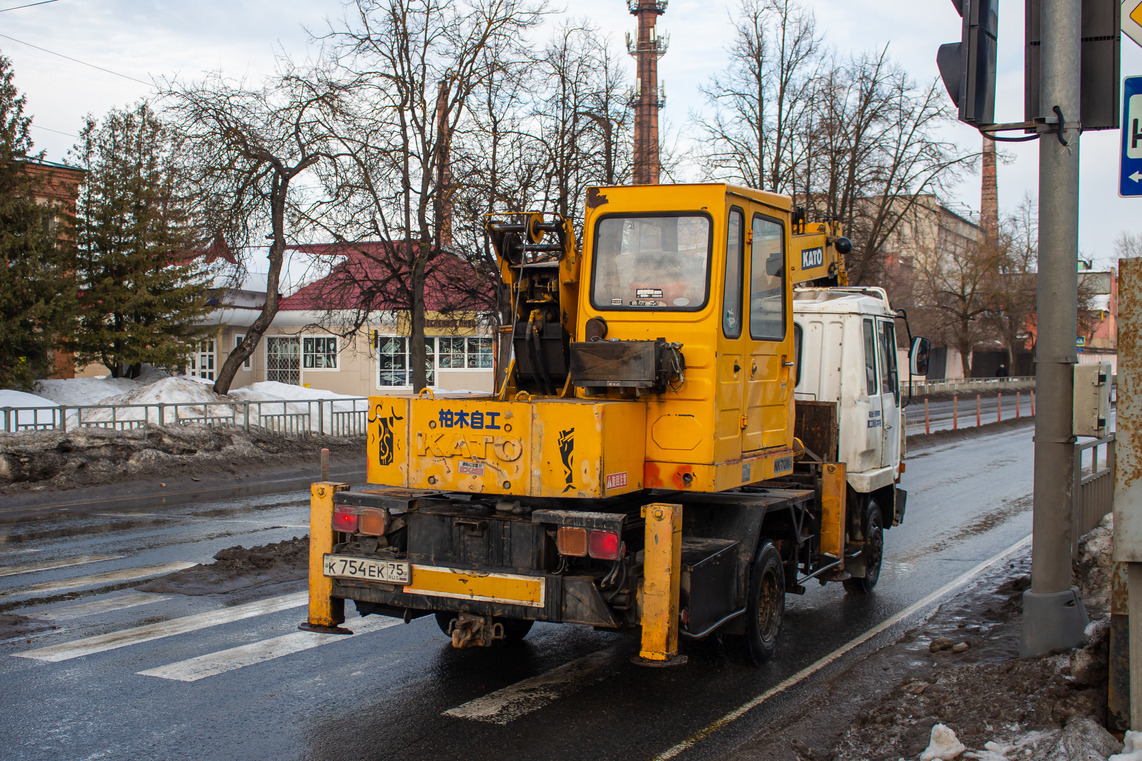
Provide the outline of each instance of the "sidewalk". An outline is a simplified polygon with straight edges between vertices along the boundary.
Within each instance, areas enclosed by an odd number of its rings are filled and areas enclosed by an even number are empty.
[[[310,484],[321,479],[320,465],[314,462],[305,466],[294,464],[270,466],[243,476],[179,476],[163,479],[149,479],[63,490],[53,489],[6,496],[0,499],[0,522],[16,520],[45,514],[52,511],[83,512],[99,510],[115,510],[227,499],[286,492],[308,495]],[[331,458],[330,463],[331,480],[355,484],[363,483],[365,479],[364,456]]]

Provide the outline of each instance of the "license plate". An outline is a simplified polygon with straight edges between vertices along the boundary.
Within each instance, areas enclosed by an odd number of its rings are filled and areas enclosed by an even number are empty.
[[[331,555],[327,554],[323,558],[323,572],[325,576],[330,577],[369,580],[404,585],[409,583],[411,578],[410,566],[408,562]]]

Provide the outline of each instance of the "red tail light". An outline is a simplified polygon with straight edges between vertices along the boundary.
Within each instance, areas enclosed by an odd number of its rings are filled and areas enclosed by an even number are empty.
[[[590,532],[588,552],[592,558],[604,560],[616,560],[621,556],[622,544],[619,532],[595,530]]]
[[[355,533],[358,529],[358,515],[356,506],[339,505],[334,507],[332,526],[333,530],[344,533]]]

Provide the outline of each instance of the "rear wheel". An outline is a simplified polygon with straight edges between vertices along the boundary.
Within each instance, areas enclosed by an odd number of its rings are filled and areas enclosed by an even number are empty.
[[[772,542],[766,541],[760,550],[751,570],[749,596],[747,603],[743,649],[747,661],[759,666],[769,662],[776,653],[777,641],[783,619],[785,601],[783,568],[780,553]]]
[[[847,593],[861,595],[870,593],[878,582],[883,558],[883,527],[880,509],[874,502],[870,502],[866,519],[864,534],[865,538],[862,553],[864,557],[865,573],[864,578],[851,578],[843,581],[843,585]]]

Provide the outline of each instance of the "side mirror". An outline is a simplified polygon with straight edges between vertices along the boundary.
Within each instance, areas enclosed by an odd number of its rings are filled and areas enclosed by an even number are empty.
[[[930,340],[923,337],[915,337],[912,341],[909,352],[911,374],[926,376],[929,368]]]

